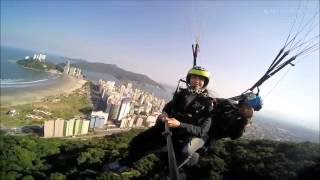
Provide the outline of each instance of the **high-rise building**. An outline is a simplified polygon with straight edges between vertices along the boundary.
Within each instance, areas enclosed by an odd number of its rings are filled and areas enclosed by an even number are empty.
[[[97,128],[101,129],[104,128],[104,124],[105,120],[104,117],[100,116],[91,116],[90,124],[89,126],[92,130],[93,128]]]
[[[49,121],[45,121],[44,126],[44,137],[53,137],[54,135],[54,120],[47,120]]]
[[[116,104],[112,104],[110,112],[110,119],[117,120],[119,114],[120,108],[120,104],[118,103]]]
[[[106,83],[108,87],[113,88],[115,84],[115,81],[107,81]]]
[[[135,110],[134,105],[133,103],[130,103],[130,107],[129,114],[132,115],[133,115]]]
[[[108,81],[104,82],[106,81],[100,79],[98,82],[99,91],[101,94],[103,89],[104,90],[109,93],[111,93],[113,90],[115,83],[114,81]]]
[[[140,103],[138,104],[143,104],[145,99],[145,96],[142,94],[141,94],[138,101]]]
[[[133,101],[138,101],[138,99],[140,95],[138,89],[134,89],[132,97],[133,99]]]
[[[111,106],[112,108],[112,103],[111,102],[107,100],[105,112],[109,114],[110,114]],[[109,97],[108,98],[109,100]]]
[[[46,56],[47,55],[41,54],[35,54],[34,53],[33,60],[36,60],[40,62],[45,62]]]
[[[107,99],[106,105],[106,109],[105,112],[109,114],[110,115],[110,114],[112,103],[110,99],[110,95]],[[109,117],[110,117],[111,116],[109,116]]]
[[[128,89],[132,89],[132,83],[128,82],[127,84],[126,82],[126,88]]]
[[[82,123],[81,131],[81,135],[88,134],[88,132],[90,121],[88,120],[83,120]]]
[[[123,96],[126,92],[126,87],[123,85],[121,85],[120,88],[120,95]]]
[[[79,77],[81,76],[82,72],[83,71],[79,68],[77,68],[77,71],[76,76]]]
[[[69,74],[70,68],[70,61],[67,61],[67,62],[64,68],[64,72],[65,74]]]
[[[74,135],[80,135],[81,133],[82,126],[83,122],[83,120],[79,119],[75,119],[74,131]]]
[[[101,94],[101,98],[104,99],[105,99],[106,93],[105,89],[103,89]]]
[[[129,124],[131,119],[131,117],[126,117],[128,118],[123,118],[121,121],[120,128],[129,128]]]
[[[143,119],[142,117],[138,117],[136,121],[135,127],[142,127]]]
[[[147,114],[150,113],[150,112],[152,108],[152,104],[150,102],[146,102],[144,106],[144,110]]]
[[[74,135],[74,131],[75,119],[72,119],[65,121],[64,129],[65,128],[64,132],[64,136],[72,136]]]
[[[54,127],[54,137],[63,137],[64,133],[64,120],[59,118],[55,120]]]
[[[129,119],[128,128],[132,128],[136,119],[136,116],[132,116],[132,117],[133,118]]]
[[[46,56],[47,55],[39,54],[39,61],[41,62],[45,62]]]
[[[119,114],[117,118],[118,122],[119,121],[124,117],[126,117],[130,110],[130,105],[131,99],[127,97],[126,97],[124,98],[123,98],[121,102]]]
[[[99,122],[98,124],[100,124],[100,118],[102,121],[102,126],[105,124],[107,124],[108,116],[109,118],[109,113],[106,113],[102,111],[92,111],[91,116],[91,120],[94,119],[98,120],[97,119],[99,118]],[[96,122],[92,122],[95,124],[96,124],[98,123]],[[91,129],[91,124],[90,127]]]
[[[88,132],[90,120],[83,120],[79,118],[74,118],[66,121],[62,119],[51,120],[47,121],[44,122],[44,137],[59,137],[76,135],[80,135],[87,134]]]
[[[69,75],[74,76],[76,75],[76,69],[78,68],[74,67],[70,67],[69,71]]]

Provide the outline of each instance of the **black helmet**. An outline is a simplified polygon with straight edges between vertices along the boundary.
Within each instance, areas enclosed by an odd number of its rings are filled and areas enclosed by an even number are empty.
[[[204,88],[208,85],[210,77],[210,72],[203,68],[204,67],[197,66],[195,66],[189,70],[187,75],[186,80],[187,84],[190,84],[190,81],[191,75],[199,76],[204,78],[205,80],[203,88]]]

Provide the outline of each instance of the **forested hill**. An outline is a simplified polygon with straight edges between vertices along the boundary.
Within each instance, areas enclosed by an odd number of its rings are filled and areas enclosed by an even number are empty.
[[[161,160],[153,154],[149,155],[142,159],[128,172],[120,174],[116,174],[105,172],[100,172],[100,168],[104,163],[113,161],[118,158],[125,155],[127,150],[127,143],[139,132],[131,130],[127,133],[89,140],[80,140],[46,139],[27,136],[5,136],[1,135],[1,179],[100,179],[163,179],[167,173],[167,169],[165,161]],[[212,149],[207,154],[202,156],[197,166],[184,170],[183,179],[223,179],[227,180],[236,179],[299,179],[303,180],[316,179],[320,179],[320,159],[319,144],[309,143],[300,143],[280,142],[265,140],[251,140],[241,139],[236,141],[226,140],[218,141]]]
[[[72,64],[72,66],[79,67],[84,70],[92,72],[94,72],[111,75],[119,80],[127,80],[139,83],[140,84],[146,84],[150,85],[164,89],[162,85],[151,79],[147,76],[143,74],[140,74],[125,70],[113,64],[97,63],[82,62],[80,63],[76,63]]]
[[[46,62],[41,62],[37,60],[29,59],[21,59],[23,60],[18,60],[17,63],[18,64],[23,66],[27,68],[31,68],[37,70],[45,71],[46,70],[57,70],[61,72],[64,70],[62,69],[58,66],[57,66],[51,62],[47,60]]]

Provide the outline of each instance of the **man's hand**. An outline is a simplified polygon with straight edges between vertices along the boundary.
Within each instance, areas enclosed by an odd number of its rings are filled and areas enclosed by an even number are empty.
[[[172,128],[178,128],[180,125],[180,121],[179,121],[174,118],[170,118],[166,117],[165,120],[166,121],[167,121],[169,127]]]
[[[158,117],[158,119],[162,121],[163,122],[165,122],[167,117],[168,117],[167,113],[166,112],[162,112]]]

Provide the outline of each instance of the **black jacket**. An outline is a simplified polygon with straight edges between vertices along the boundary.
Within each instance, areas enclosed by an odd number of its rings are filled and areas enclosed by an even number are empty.
[[[232,139],[236,139],[241,137],[244,132],[246,126],[248,122],[248,120],[242,117],[239,112],[239,105],[234,103],[227,99],[217,99],[216,98],[214,111],[212,113],[212,117],[213,119],[211,127],[209,134],[211,138],[211,140],[217,140],[222,138],[229,137]]]
[[[213,105],[212,98],[208,97],[206,89],[203,93],[198,94],[190,92],[190,90],[186,89],[181,89],[180,91],[174,94],[173,98],[170,102],[166,104],[163,110],[165,112],[170,116],[168,117],[173,117],[177,119],[181,124],[179,128],[171,128],[173,138],[177,138],[181,140],[187,140],[191,137],[197,137],[202,138],[205,140],[207,139],[209,130],[211,126],[211,120],[210,113],[213,109]]]

